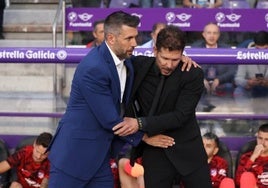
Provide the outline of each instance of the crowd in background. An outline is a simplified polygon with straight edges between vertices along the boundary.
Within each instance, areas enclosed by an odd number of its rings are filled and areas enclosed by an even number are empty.
[[[99,7],[104,8],[230,8],[234,5],[229,5],[229,1],[237,1],[235,0],[123,0],[119,1],[115,0],[101,0],[103,1],[95,0],[88,1],[84,0],[72,0],[72,7],[90,7],[95,8]],[[245,47],[243,42],[250,39],[254,36],[254,32],[222,32],[219,40],[224,42],[231,46],[236,47]],[[82,35],[81,38],[77,37],[74,40],[70,39],[70,44],[81,45],[85,45],[90,42],[94,39],[92,32],[88,32],[82,31],[84,32],[78,32]],[[190,31],[186,31],[187,39],[187,46],[191,46],[197,40],[202,39],[202,32]],[[138,44],[139,46],[146,42],[150,41],[150,31],[142,31],[139,33]],[[257,8],[258,2],[266,1],[268,0],[241,0],[238,2],[244,2],[247,8]]]

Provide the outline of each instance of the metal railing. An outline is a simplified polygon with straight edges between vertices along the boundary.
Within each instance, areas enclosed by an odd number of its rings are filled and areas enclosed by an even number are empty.
[[[52,43],[53,47],[57,47],[57,31],[58,23],[61,16],[62,18],[62,46],[65,47],[66,36],[65,23],[65,16],[66,4],[66,0],[59,0],[59,2],[56,13],[52,26]]]

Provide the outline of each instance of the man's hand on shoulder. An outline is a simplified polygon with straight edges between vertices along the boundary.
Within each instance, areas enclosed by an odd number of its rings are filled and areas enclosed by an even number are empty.
[[[183,71],[187,70],[185,71],[189,71],[192,66],[195,68],[200,67],[200,68],[202,67],[190,58],[190,57],[183,55],[181,60],[183,64],[181,70]]]

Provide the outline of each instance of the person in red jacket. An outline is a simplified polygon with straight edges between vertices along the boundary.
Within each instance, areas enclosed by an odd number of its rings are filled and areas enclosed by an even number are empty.
[[[52,134],[44,132],[39,135],[36,139],[33,145],[26,146],[16,152],[5,160],[0,163],[0,173],[4,173],[12,168],[16,169],[17,176],[17,180],[12,182],[10,188],[35,188],[37,187],[42,188],[46,188],[48,183],[49,173],[50,164],[47,158],[48,153],[45,152],[52,138]]]
[[[219,188],[221,183],[223,179],[227,177],[228,165],[227,161],[223,158],[217,155],[217,154],[219,150],[219,140],[218,136],[213,133],[209,132],[207,133],[205,133],[202,138],[204,146],[205,149],[208,156],[208,162],[210,169],[210,174],[212,185],[213,188]]]
[[[268,186],[268,124],[262,124],[259,128],[257,134],[257,145],[256,145],[254,150],[246,153],[242,155],[239,161],[238,166],[236,172],[235,181],[236,185],[242,187],[240,188],[244,188],[243,187],[245,183],[247,188],[249,183],[254,184],[250,187],[255,188],[267,188]],[[250,174],[254,175],[255,179],[249,181],[248,179],[244,178],[244,176],[250,177]],[[245,180],[246,182],[242,181]]]

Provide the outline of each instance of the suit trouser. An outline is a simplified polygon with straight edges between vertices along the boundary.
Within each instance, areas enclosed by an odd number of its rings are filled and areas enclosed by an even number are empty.
[[[51,163],[50,172],[49,183],[48,187],[51,188],[113,188],[114,184],[113,178],[109,161],[105,161],[105,162],[92,179],[88,180],[82,180],[78,178],[69,175],[58,169],[52,164]]]
[[[155,149],[149,151],[151,152],[148,156],[144,150],[143,160],[143,164],[145,171],[144,173],[145,185],[146,188],[172,188],[175,179],[180,181],[178,182],[183,182],[184,188],[212,188],[209,171],[209,165],[205,164],[191,173],[184,176],[179,173],[171,162],[166,155],[163,149]]]

